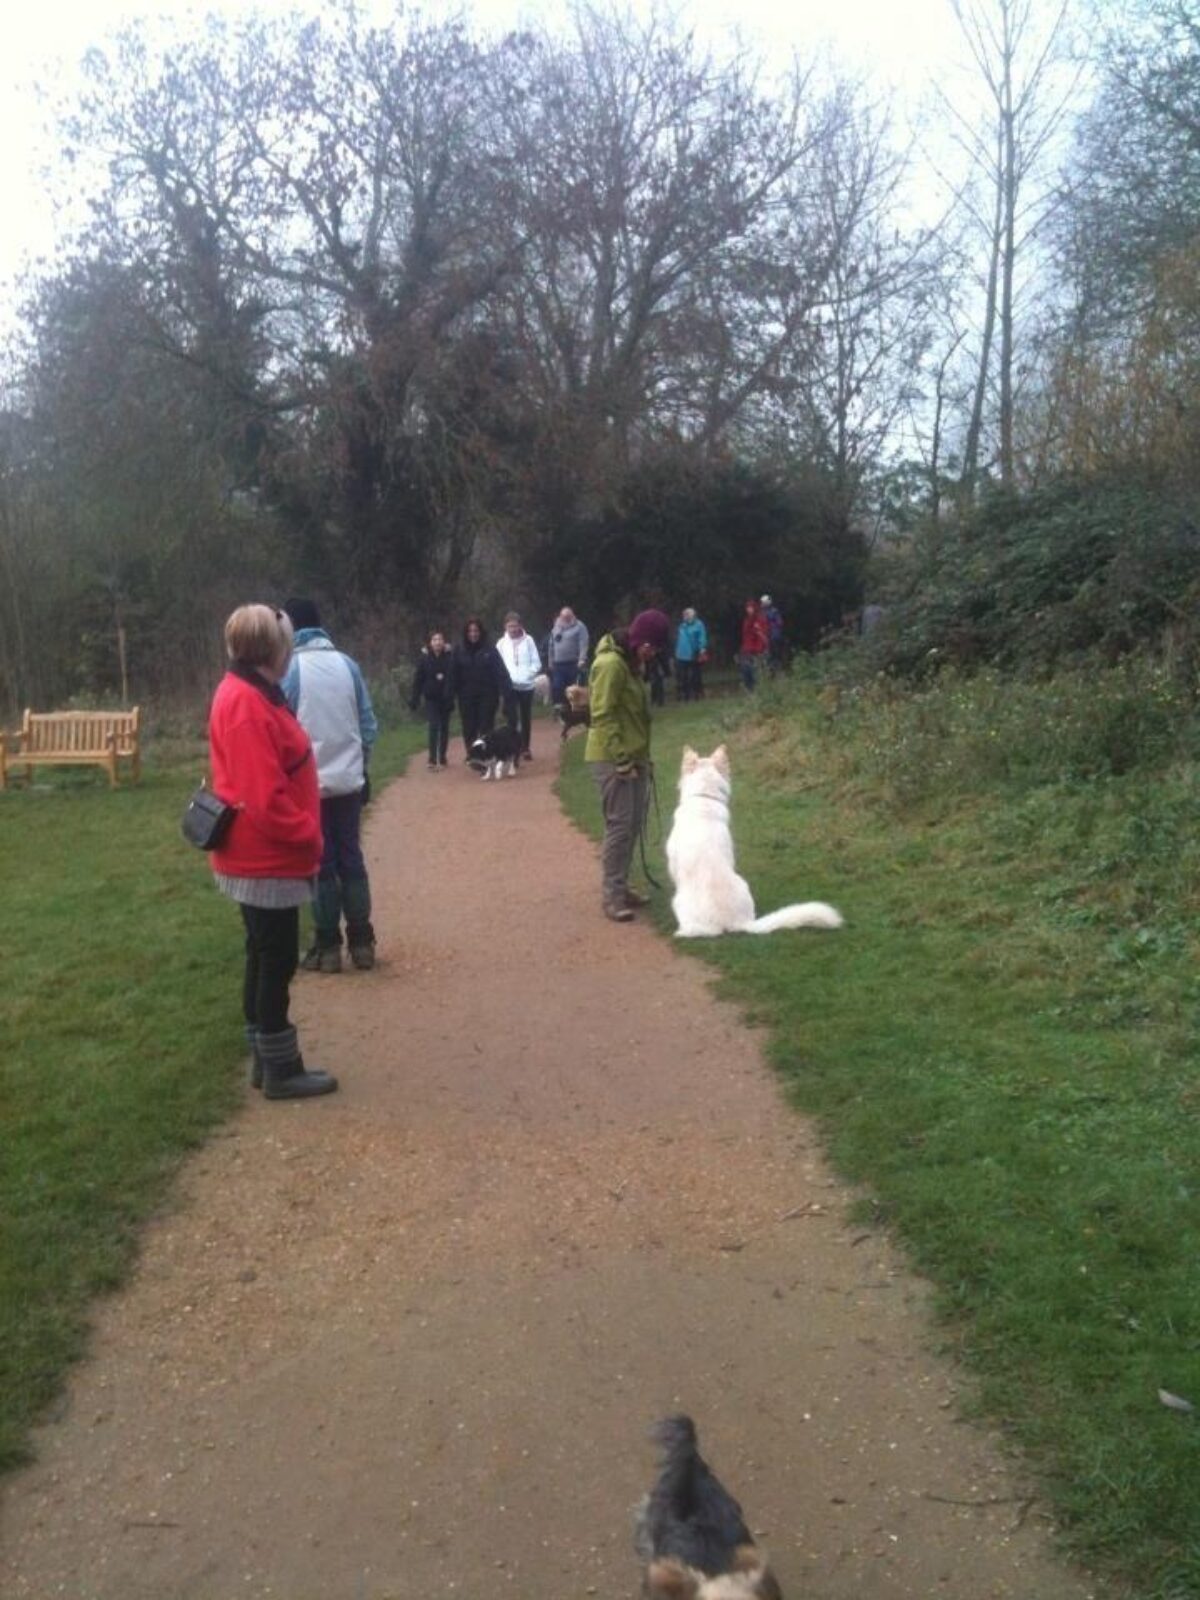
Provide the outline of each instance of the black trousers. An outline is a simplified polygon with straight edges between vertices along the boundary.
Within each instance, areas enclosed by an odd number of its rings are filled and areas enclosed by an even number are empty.
[[[463,694],[459,701],[463,740],[468,754],[475,739],[493,730],[498,702],[498,695],[474,694]]]
[[[703,698],[702,673],[702,666],[699,660],[677,660],[675,664],[678,698],[685,701]]]
[[[505,714],[508,725],[518,732],[521,753],[529,753],[531,745],[532,709],[534,694],[533,690],[512,690],[505,696]]]
[[[447,753],[452,706],[427,705],[429,763],[446,765]]]
[[[242,904],[240,908],[246,932],[243,1005],[245,1021],[265,1033],[279,1033],[288,1027],[289,985],[298,965],[299,943],[299,908],[267,909]]]

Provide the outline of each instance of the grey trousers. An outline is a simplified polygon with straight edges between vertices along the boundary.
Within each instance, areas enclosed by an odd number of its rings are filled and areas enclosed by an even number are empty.
[[[645,818],[648,795],[648,775],[644,769],[633,779],[617,777],[614,762],[591,762],[590,767],[600,792],[605,828],[602,850],[602,896],[604,905],[623,905],[628,883],[628,877],[639,832]]]

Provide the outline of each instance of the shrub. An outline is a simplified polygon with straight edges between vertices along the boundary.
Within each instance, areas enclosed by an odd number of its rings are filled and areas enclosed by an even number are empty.
[[[843,672],[883,671],[925,680],[943,666],[1053,667],[1088,654],[1109,664],[1161,641],[1167,629],[1173,632],[1175,651],[1195,669],[1200,643],[1194,617],[1200,597],[1200,523],[1196,507],[1151,487],[1119,483],[1064,481],[1024,496],[994,491],[974,512],[952,524],[922,530],[903,554],[893,556],[885,579],[886,619],[838,669]]]

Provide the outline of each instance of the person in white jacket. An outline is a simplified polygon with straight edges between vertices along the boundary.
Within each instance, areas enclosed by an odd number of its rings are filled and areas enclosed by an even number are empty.
[[[510,612],[505,617],[504,632],[495,646],[508,675],[509,685],[504,694],[505,717],[510,727],[518,733],[521,756],[527,761],[532,759],[531,744],[532,709],[534,696],[534,681],[543,670],[538,648],[532,637],[525,631],[519,613]]]

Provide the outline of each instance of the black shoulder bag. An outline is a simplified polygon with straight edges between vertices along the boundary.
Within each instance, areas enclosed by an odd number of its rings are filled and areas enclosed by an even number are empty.
[[[219,847],[226,835],[238,808],[223,801],[203,783],[191,795],[181,821],[181,832],[187,841],[202,851],[211,851]]]

